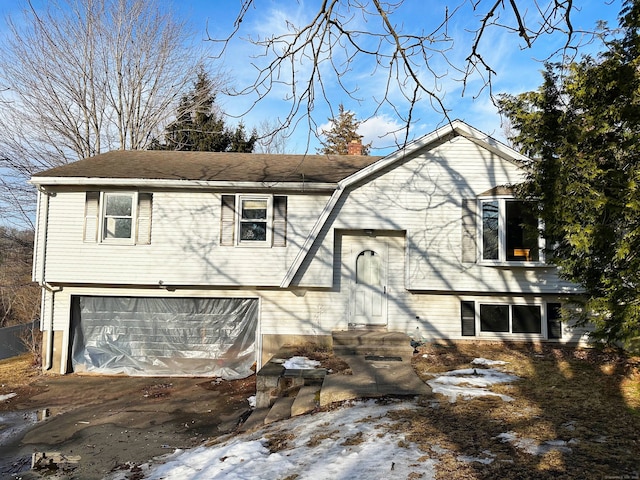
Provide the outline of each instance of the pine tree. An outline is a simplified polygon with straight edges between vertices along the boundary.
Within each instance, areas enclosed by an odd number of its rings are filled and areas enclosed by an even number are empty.
[[[343,104],[340,104],[338,114],[335,118],[329,118],[330,128],[322,131],[322,135],[326,140],[321,141],[322,147],[318,149],[318,153],[330,155],[348,155],[348,145],[353,141],[361,142],[361,137],[357,132],[358,127],[363,123],[357,120],[354,113],[349,111],[345,111]],[[362,146],[362,155],[369,155],[371,143]]]
[[[198,74],[197,79],[192,90],[182,97],[176,111],[176,119],[165,128],[164,142],[154,139],[151,145],[150,150],[205,151],[224,152],[228,151],[252,153],[258,135],[254,130],[251,135],[247,136],[244,125],[241,123],[234,129],[229,128],[225,123],[223,116],[216,104],[213,84],[207,73],[202,70]]]
[[[548,65],[544,74],[544,83],[537,91],[501,98],[500,106],[518,132],[513,139],[532,160],[528,167],[528,178],[520,188],[522,196],[537,201],[545,227],[544,234],[554,262],[558,265],[562,276],[583,286],[587,303],[581,320],[593,323],[596,328],[594,336],[608,342],[627,341],[640,335],[640,197],[640,0],[631,0],[624,3],[620,23],[623,36],[605,41],[603,53],[594,59],[588,55],[565,71],[557,65]]]

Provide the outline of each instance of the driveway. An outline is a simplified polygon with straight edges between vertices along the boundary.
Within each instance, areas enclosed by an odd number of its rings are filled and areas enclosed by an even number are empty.
[[[13,389],[17,395],[0,403],[0,478],[12,478],[19,470],[30,467],[32,452],[59,452],[78,462],[70,464],[68,472],[58,472],[59,478],[101,479],[110,472],[120,469],[129,470],[155,456],[198,445],[208,438],[214,438],[232,431],[249,410],[248,398],[255,393],[255,375],[243,380],[229,381],[200,378],[151,378],[66,375],[68,376],[40,376],[27,387]],[[18,477],[26,479],[42,478],[36,471],[22,471]],[[11,386],[3,384],[1,394]]]

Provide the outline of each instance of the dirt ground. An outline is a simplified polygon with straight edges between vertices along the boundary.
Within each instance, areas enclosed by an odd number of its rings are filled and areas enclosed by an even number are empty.
[[[520,377],[514,383],[494,386],[494,391],[514,398],[509,403],[492,397],[452,402],[439,398],[436,409],[428,397],[424,407],[397,414],[398,425],[408,440],[415,443],[432,458],[438,459],[436,478],[451,480],[506,478],[568,480],[579,478],[640,478],[640,357],[629,358],[616,352],[545,345],[464,342],[420,346],[413,358],[413,367],[425,382],[445,371],[469,367],[475,357],[506,361],[505,369]],[[113,472],[122,472],[122,479],[139,480],[138,465],[179,448],[190,448],[234,431],[240,419],[249,413],[248,397],[255,393],[255,377],[231,382],[200,378],[157,378],[86,376],[43,376],[25,359],[0,362],[0,398],[14,392],[17,396],[0,400],[0,478],[30,480],[42,478],[45,474],[18,470],[29,466],[32,452],[53,451],[80,458],[68,471],[59,472],[52,478],[98,480]],[[305,349],[296,353],[332,363],[331,369],[342,370],[337,360],[328,353]],[[518,444],[497,440],[506,432],[537,447],[540,452],[533,455]],[[494,461],[488,464],[459,460],[467,456],[486,457],[489,451]],[[36,412],[47,409],[49,418],[37,423]],[[28,430],[12,431],[12,425],[32,423]],[[543,447],[561,445],[561,449]]]
[[[255,375],[243,380],[229,381],[201,378],[162,378],[86,376],[76,375],[57,376],[39,375],[34,367],[24,367],[28,360],[17,362],[0,362],[0,396],[16,393],[15,397],[0,402],[0,479],[24,479],[51,478],[52,471],[30,471],[32,452],[60,452],[78,463],[69,463],[67,470],[55,472],[59,478],[89,480],[102,478],[114,471],[128,472],[125,478],[136,479],[136,466],[158,456],[173,452],[177,448],[190,448],[234,430],[238,423],[249,411],[248,397],[255,394]],[[49,416],[38,422],[43,411]]]

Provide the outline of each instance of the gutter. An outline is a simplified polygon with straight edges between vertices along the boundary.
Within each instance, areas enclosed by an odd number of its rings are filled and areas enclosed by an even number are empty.
[[[193,180],[164,179],[130,178],[71,177],[41,177],[35,176],[28,182],[40,187],[45,186],[71,186],[86,187],[91,186],[114,187],[157,188],[195,189],[238,190],[256,189],[263,190],[319,191],[334,191],[338,184],[332,182],[284,182],[280,181],[268,182],[238,181],[215,181]]]

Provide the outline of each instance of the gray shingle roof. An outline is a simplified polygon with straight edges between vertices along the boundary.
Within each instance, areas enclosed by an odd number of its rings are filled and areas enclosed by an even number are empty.
[[[333,183],[341,180],[382,158],[374,156],[296,155],[202,152],[150,151],[114,151],[37,173],[34,177],[57,177],[180,180],[246,182],[321,182]]]

